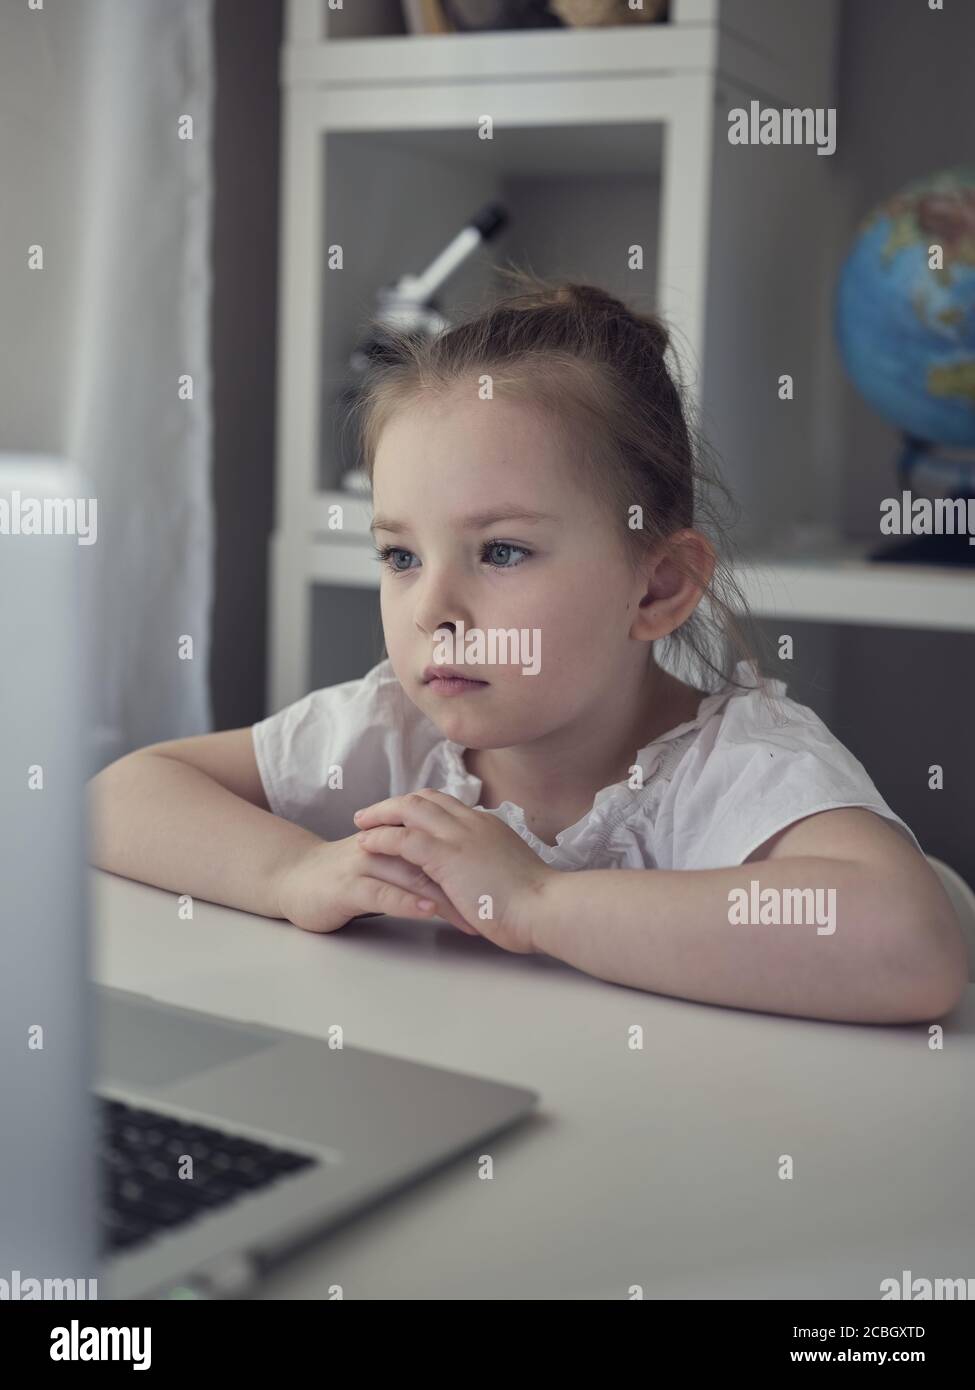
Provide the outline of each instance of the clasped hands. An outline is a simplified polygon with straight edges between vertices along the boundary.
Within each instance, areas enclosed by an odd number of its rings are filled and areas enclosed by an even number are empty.
[[[558,871],[547,864],[510,828],[494,816],[469,807],[451,795],[425,787],[419,791],[381,800],[357,812],[354,818],[360,832],[352,838],[369,854],[397,856],[420,869],[442,892],[469,933],[481,935],[506,950],[518,953],[534,953],[533,921],[544,883]]]

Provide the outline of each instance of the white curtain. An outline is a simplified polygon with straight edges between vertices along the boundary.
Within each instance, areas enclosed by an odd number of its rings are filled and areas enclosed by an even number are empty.
[[[209,326],[213,87],[212,0],[1,0],[0,22],[0,451],[56,454],[74,459],[90,478],[98,505],[98,538],[91,550],[94,629],[91,633],[94,712],[92,771],[139,745],[207,731],[212,726],[208,682],[213,560]],[[29,249],[42,247],[43,269],[29,269]],[[180,399],[180,379],[192,380],[192,399]]]

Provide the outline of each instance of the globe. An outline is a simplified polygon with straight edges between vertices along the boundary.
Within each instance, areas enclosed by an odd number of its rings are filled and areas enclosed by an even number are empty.
[[[877,209],[863,223],[839,276],[834,327],[845,369],[865,400],[916,444],[975,448],[975,169],[945,170],[909,185]],[[937,268],[937,248],[941,247],[941,268]]]

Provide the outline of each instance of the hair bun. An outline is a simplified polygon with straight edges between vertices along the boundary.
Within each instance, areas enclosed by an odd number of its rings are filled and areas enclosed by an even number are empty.
[[[639,332],[645,348],[662,358],[668,347],[670,340],[668,331],[656,315],[642,315],[634,312],[621,300],[598,287],[578,282],[563,282],[556,288],[550,302],[570,305],[583,313],[603,315],[625,329]]]
[[[629,315],[629,310],[620,300],[600,288],[587,284],[572,282],[563,282],[556,291],[556,301],[570,303],[577,307],[617,315]]]
[[[514,311],[534,311],[553,308],[572,311],[584,317],[601,318],[611,332],[620,332],[633,345],[633,334],[638,335],[641,350],[662,359],[670,343],[670,335],[662,321],[654,314],[637,314],[618,298],[599,287],[581,282],[540,277],[517,267],[502,267],[500,271],[502,278],[511,284],[513,291],[505,301],[505,308]]]

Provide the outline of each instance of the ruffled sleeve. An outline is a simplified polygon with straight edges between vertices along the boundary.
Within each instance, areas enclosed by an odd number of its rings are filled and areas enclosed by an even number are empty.
[[[738,865],[769,838],[804,817],[830,809],[855,806],[869,809],[895,825],[921,854],[921,845],[906,823],[885,802],[863,766],[811,709],[787,698],[779,698],[786,687],[780,682],[771,682],[771,704],[764,703],[757,689],[741,693],[728,701],[721,718],[707,722],[668,782],[656,813],[651,839],[652,858],[660,869],[700,869]]]
[[[252,726],[253,748],[269,806],[274,813],[331,841],[355,834],[354,813],[362,807],[414,788],[411,772],[440,738],[434,726],[407,700],[386,659],[364,677],[317,690]]]

